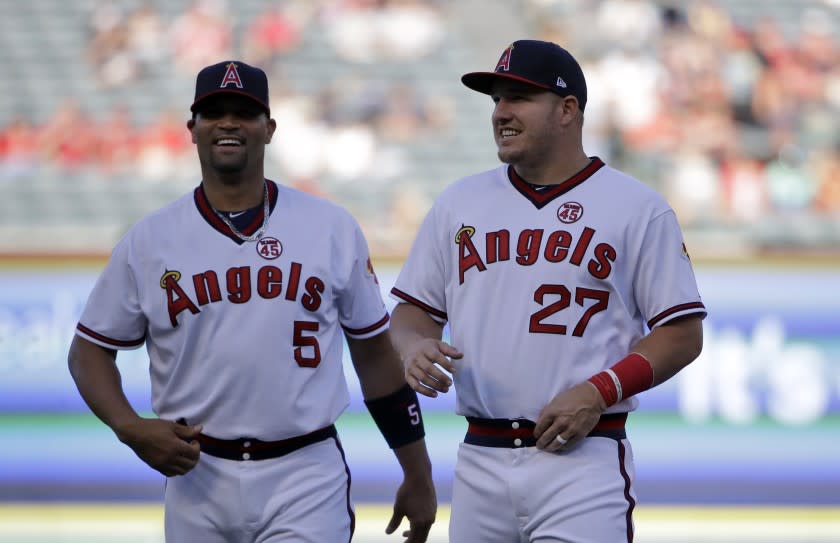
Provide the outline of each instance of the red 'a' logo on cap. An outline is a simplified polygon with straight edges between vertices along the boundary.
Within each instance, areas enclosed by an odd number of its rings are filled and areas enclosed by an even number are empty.
[[[511,44],[502,54],[499,60],[495,69],[497,72],[501,70],[505,71],[509,71],[510,67],[510,62],[513,48],[515,47]]]
[[[237,70],[237,65],[231,62],[227,66],[227,68],[219,88],[224,88],[233,83],[237,88],[244,88]]]

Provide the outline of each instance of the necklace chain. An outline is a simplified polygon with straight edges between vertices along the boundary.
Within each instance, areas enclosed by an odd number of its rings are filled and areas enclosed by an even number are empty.
[[[269,204],[268,185],[264,181],[263,214],[263,222],[259,229],[253,234],[248,236],[239,231],[229,219],[222,213],[211,206],[214,212],[231,230],[241,241],[252,242],[260,239],[267,225],[269,216]]]

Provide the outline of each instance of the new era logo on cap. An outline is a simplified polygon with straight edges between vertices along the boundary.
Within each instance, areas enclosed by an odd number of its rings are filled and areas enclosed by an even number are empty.
[[[194,101],[190,109],[195,113],[199,108],[200,102],[211,96],[223,93],[232,93],[247,97],[253,100],[265,109],[266,114],[270,116],[267,76],[263,70],[239,61],[226,61],[203,68],[197,75]]]
[[[563,96],[575,96],[582,111],[586,105],[587,89],[583,71],[574,57],[565,49],[555,43],[537,40],[518,40],[506,48],[502,53],[493,72],[474,72],[463,75],[461,80],[467,87],[485,94],[491,94],[494,82],[501,78],[519,81],[551,91]]]

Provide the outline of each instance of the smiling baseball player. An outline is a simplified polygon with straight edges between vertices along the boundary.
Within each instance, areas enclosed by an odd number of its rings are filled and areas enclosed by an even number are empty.
[[[633,456],[624,428],[628,414],[638,406],[637,394],[670,378],[699,354],[702,344],[701,320],[705,313],[675,214],[662,197],[642,183],[583,152],[581,137],[587,91],[583,71],[569,52],[554,43],[521,39],[504,50],[493,72],[466,73],[461,80],[468,87],[493,97],[492,127],[502,166],[458,180],[442,192],[424,221],[391,293],[399,303],[393,312],[392,333],[406,367],[406,378],[417,392],[433,397],[456,386],[457,413],[466,417],[469,429],[458,453],[452,499],[450,542],[632,542],[635,498]],[[450,324],[451,344],[441,341],[444,324]]]
[[[197,76],[192,118],[186,123],[199,157],[203,179],[199,187],[134,225],[116,246],[82,313],[69,354],[69,369],[86,403],[144,462],[168,477],[165,493],[165,531],[168,542],[317,543],[351,541],[354,525],[349,472],[334,423],[350,401],[341,361],[345,337],[370,411],[405,473],[386,532],[393,532],[405,516],[411,524],[403,535],[412,543],[425,541],[435,515],[435,496],[417,396],[406,383],[388,334],[389,319],[369,257],[367,243],[356,221],[339,206],[264,179],[264,149],[275,133],[276,123],[270,116],[266,73],[242,62],[228,61],[203,68]],[[149,354],[154,418],[141,418],[125,399],[115,361],[117,350],[137,348],[145,344]]]

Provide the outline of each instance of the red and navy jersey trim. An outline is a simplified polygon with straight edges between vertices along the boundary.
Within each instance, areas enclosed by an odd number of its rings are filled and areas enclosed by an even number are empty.
[[[430,314],[444,320],[448,320],[448,316],[446,312],[434,308],[426,304],[395,287],[391,289],[391,294],[407,303],[409,303],[416,306]]]
[[[194,201],[199,212],[208,224],[222,234],[228,237],[238,244],[244,243],[217,215],[214,211],[208,200],[203,188],[203,184],[200,184],[194,191]],[[264,179],[267,186],[269,201],[269,215],[274,211],[278,198],[278,187],[272,180]],[[249,236],[253,234],[259,229],[263,222],[263,212],[261,208],[249,225],[241,231],[244,235]]]
[[[364,328],[358,329],[351,328],[343,326],[342,327],[345,332],[350,335],[363,335],[371,332],[376,330],[376,329],[380,328],[390,320],[390,315],[386,313],[385,316],[374,324]]]
[[[568,179],[549,188],[540,191],[536,190],[525,180],[518,175],[511,164],[507,169],[508,177],[513,187],[534,204],[537,209],[542,208],[557,198],[563,195],[584,182],[606,165],[599,157],[591,157],[591,161],[588,165]]]
[[[700,313],[704,318],[706,315],[705,305],[701,302],[693,302],[691,303],[681,304],[668,309],[660,313],[648,321],[649,328],[652,329],[660,322],[676,313],[681,313],[686,312],[690,314],[695,314]]]
[[[80,323],[78,323],[76,328],[81,332],[89,336],[114,347],[115,348],[133,348],[142,345],[145,341],[145,335],[139,339],[131,340],[119,340],[108,337],[98,333]]]

